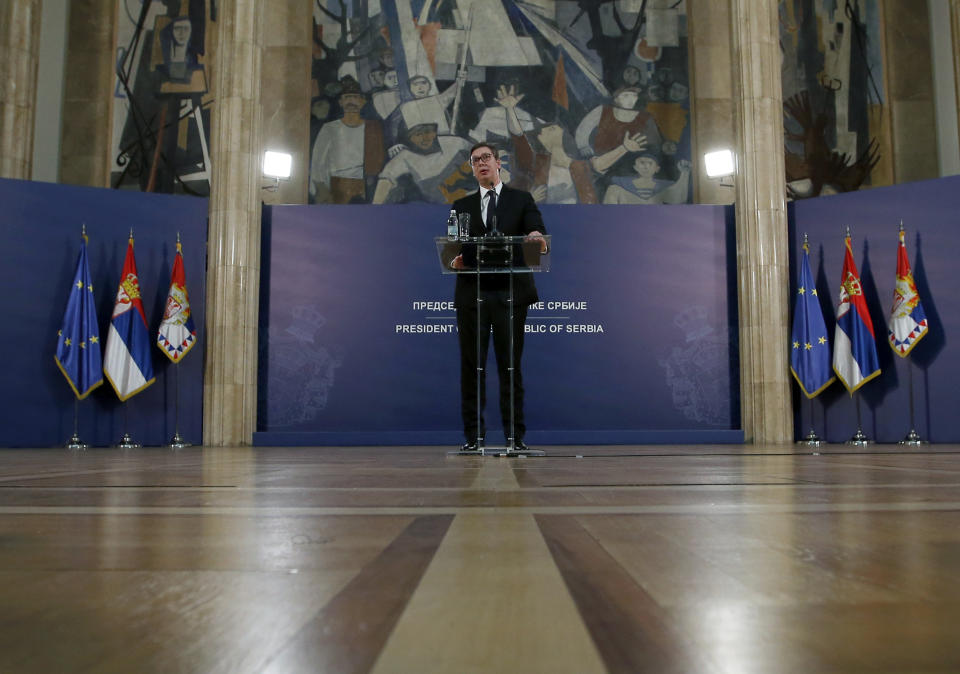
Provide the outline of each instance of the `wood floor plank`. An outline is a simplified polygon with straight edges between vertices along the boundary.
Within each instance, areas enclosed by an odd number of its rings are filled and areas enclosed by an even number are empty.
[[[660,674],[679,674],[719,672],[719,668],[704,658],[672,623],[669,615],[579,524],[573,516],[537,515],[536,520],[553,557],[610,673],[656,672]]]
[[[284,674],[299,672],[335,672],[345,674],[368,672],[414,591],[452,521],[452,516],[437,515],[418,517],[374,560],[315,617],[302,627],[295,637],[269,662],[263,671]]]
[[[571,598],[530,515],[503,514],[483,515],[467,513],[459,514],[375,666],[375,674],[398,672],[455,672],[459,674],[484,674],[504,672],[549,672],[553,674],[592,674],[606,671]]]

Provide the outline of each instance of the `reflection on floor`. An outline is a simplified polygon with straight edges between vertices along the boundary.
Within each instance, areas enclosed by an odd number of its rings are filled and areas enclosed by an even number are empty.
[[[760,673],[764,672],[960,672],[960,447],[941,445],[918,449],[825,447],[817,454],[791,447],[550,447],[546,458],[447,457],[442,448],[249,448],[166,450],[0,450],[0,672],[549,672]]]

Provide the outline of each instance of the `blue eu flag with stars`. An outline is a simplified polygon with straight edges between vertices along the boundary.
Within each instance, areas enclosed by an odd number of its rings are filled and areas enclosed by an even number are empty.
[[[831,353],[824,320],[809,262],[809,246],[805,238],[800,273],[797,288],[791,338],[791,371],[805,395],[809,398],[813,398],[829,386],[835,379],[831,366]]]
[[[94,389],[103,383],[101,350],[93,289],[87,257],[87,238],[84,232],[81,241],[81,246],[61,328],[58,333],[55,361],[78,399],[83,399]]]

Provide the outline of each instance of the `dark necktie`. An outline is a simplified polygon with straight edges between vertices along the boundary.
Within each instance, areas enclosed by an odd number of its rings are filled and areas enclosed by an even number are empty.
[[[486,217],[486,227],[487,231],[494,231],[494,223],[496,204],[496,194],[495,190],[490,190],[488,193],[488,201]]]

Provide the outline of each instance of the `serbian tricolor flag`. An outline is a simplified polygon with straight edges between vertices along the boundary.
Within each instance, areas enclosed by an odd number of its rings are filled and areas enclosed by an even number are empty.
[[[196,331],[191,311],[186,285],[181,243],[178,241],[169,290],[163,318],[157,334],[157,345],[169,359],[176,363],[196,344]]]
[[[150,339],[143,307],[134,254],[134,240],[131,234],[129,241],[109,330],[104,358],[104,374],[123,402],[155,382],[150,355]]]
[[[906,357],[916,344],[928,332],[928,321],[922,306],[912,274],[904,241],[904,231],[901,227],[899,234],[899,241],[896,276],[896,285],[894,291],[892,308],[888,323],[888,341],[894,352],[901,357]]]
[[[866,303],[860,278],[852,256],[851,238],[848,234],[845,238],[845,250],[834,340],[833,368],[838,377],[851,394],[867,382],[880,374],[874,331]]]

